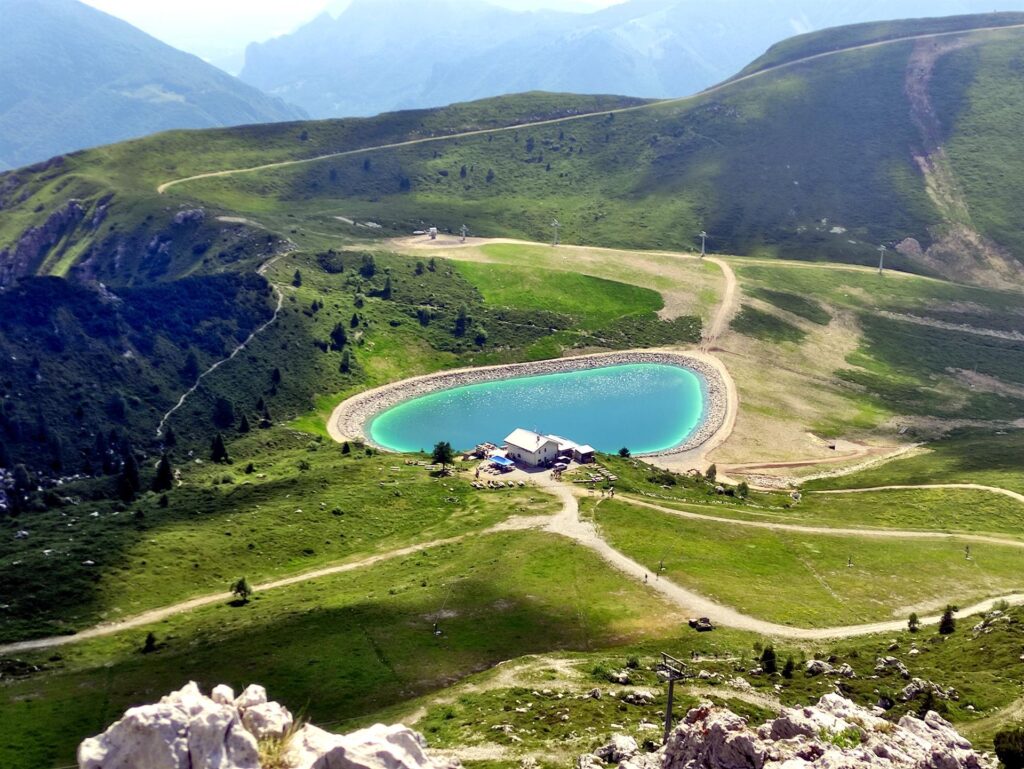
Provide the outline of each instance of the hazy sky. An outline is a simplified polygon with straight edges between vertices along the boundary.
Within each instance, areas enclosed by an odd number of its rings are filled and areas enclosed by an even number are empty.
[[[248,42],[260,41],[289,32],[329,7],[336,8],[345,4],[345,0],[82,0],[88,4],[123,19],[169,44],[213,61],[239,53]],[[518,8],[557,7],[564,9],[594,9],[614,4],[622,0],[489,0],[494,4]]]

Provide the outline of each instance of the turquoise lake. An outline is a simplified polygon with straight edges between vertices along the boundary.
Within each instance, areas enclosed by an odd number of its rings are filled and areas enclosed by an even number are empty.
[[[643,363],[501,380],[452,388],[405,401],[375,416],[369,424],[368,435],[375,444],[398,452],[429,451],[438,441],[448,441],[458,451],[489,441],[498,444],[517,427],[560,436],[595,447],[598,451],[613,453],[626,446],[635,454],[663,451],[683,443],[698,427],[704,415],[704,392],[701,379],[694,371],[676,366]]]

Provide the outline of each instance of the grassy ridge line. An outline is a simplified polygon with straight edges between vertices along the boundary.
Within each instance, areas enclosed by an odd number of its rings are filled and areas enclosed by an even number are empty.
[[[799,51],[821,53],[827,52],[826,45],[835,46],[831,51],[857,44],[864,45],[892,40],[897,36],[902,37],[900,30],[907,27],[927,28],[932,31],[920,31],[918,35],[937,36],[982,30],[1005,29],[1020,25],[1021,14],[1013,12],[965,14],[952,17],[943,17],[875,22],[870,22],[827,28],[789,38],[774,45],[764,54],[738,73],[738,77],[789,61],[786,57]],[[985,24],[996,18],[1003,18],[1007,23],[997,25]],[[975,20],[980,26],[974,27],[968,24]],[[968,25],[956,27],[958,23]]]
[[[654,101],[644,104],[505,126],[410,140],[348,150],[297,160],[282,161],[246,168],[208,172],[162,183],[156,189],[161,195],[171,188],[188,182],[303,165],[329,159],[348,157],[368,152],[395,149],[431,143],[552,125],[603,115],[627,113],[666,105],[683,103],[716,93],[734,85],[795,66],[844,53],[876,48],[909,41],[938,38],[956,35],[1017,29],[1024,29],[1024,23],[989,27],[975,28],[898,37],[829,51],[789,61],[738,77],[691,95]]]

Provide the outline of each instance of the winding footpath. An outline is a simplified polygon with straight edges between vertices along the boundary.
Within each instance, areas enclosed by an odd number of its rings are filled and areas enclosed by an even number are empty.
[[[562,500],[561,510],[553,516],[514,517],[483,531],[408,546],[372,556],[255,585],[256,592],[269,591],[364,568],[389,560],[440,546],[458,543],[472,537],[512,531],[539,530],[563,537],[589,549],[622,574],[644,584],[676,607],[693,615],[712,617],[717,625],[752,632],[771,637],[807,641],[836,639],[899,631],[907,626],[904,619],[837,627],[803,628],[782,625],[750,616],[663,578],[650,580],[650,569],[612,547],[600,534],[593,524],[580,518],[578,499],[585,492],[538,475],[538,486]],[[699,514],[663,507],[632,498],[619,496],[621,501],[682,517],[723,524],[832,536],[931,539],[959,539],[1024,549],[1024,541],[978,535],[902,530],[820,527],[744,520]],[[231,593],[219,592],[143,613],[118,622],[101,624],[74,634],[56,636],[0,645],[0,656],[51,648],[107,636],[148,625],[207,606],[226,603],[232,599]],[[962,617],[989,611],[1002,600],[1011,605],[1024,604],[1024,593],[991,598],[959,610]],[[902,486],[881,488],[909,489],[932,488],[980,489],[1007,495],[1024,503],[1024,495],[1004,489],[968,484],[937,484],[929,487]],[[922,625],[937,624],[941,615],[932,615],[921,618]],[[835,493],[852,493],[882,489],[839,490]]]
[[[156,438],[162,437],[165,427],[171,416],[183,406],[190,396],[196,392],[205,378],[223,365],[234,359],[241,352],[260,334],[277,321],[283,306],[284,296],[283,292],[277,284],[270,282],[271,287],[276,296],[276,306],[271,318],[252,332],[247,338],[234,348],[228,356],[216,362],[198,376],[195,382],[188,390],[183,393],[175,405],[163,415],[156,430]],[[266,272],[273,263],[290,254],[279,254],[266,262],[256,271],[259,275],[264,276]]]
[[[936,484],[906,485],[890,485],[871,487],[812,491],[813,494],[851,494],[897,490],[917,490],[928,489],[941,490],[945,489],[964,490],[978,490],[1006,496],[1024,504],[1024,494],[999,487],[970,483],[938,483]]]

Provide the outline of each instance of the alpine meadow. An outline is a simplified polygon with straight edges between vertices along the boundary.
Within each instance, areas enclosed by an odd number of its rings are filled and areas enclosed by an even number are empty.
[[[142,767],[467,769],[821,767],[1024,767],[1024,15],[1022,11],[857,24],[784,39],[719,86],[669,99],[533,92],[365,117],[167,131],[62,155],[0,175],[0,768]],[[394,452],[373,425],[434,408],[451,415],[416,452]],[[302,112],[252,89],[253,119],[291,119]],[[635,433],[649,419],[679,438],[652,451]],[[423,735],[381,745],[376,723],[402,724]],[[477,446],[453,438],[470,412]],[[657,372],[684,369],[693,391]],[[196,701],[221,713],[199,724]]]

